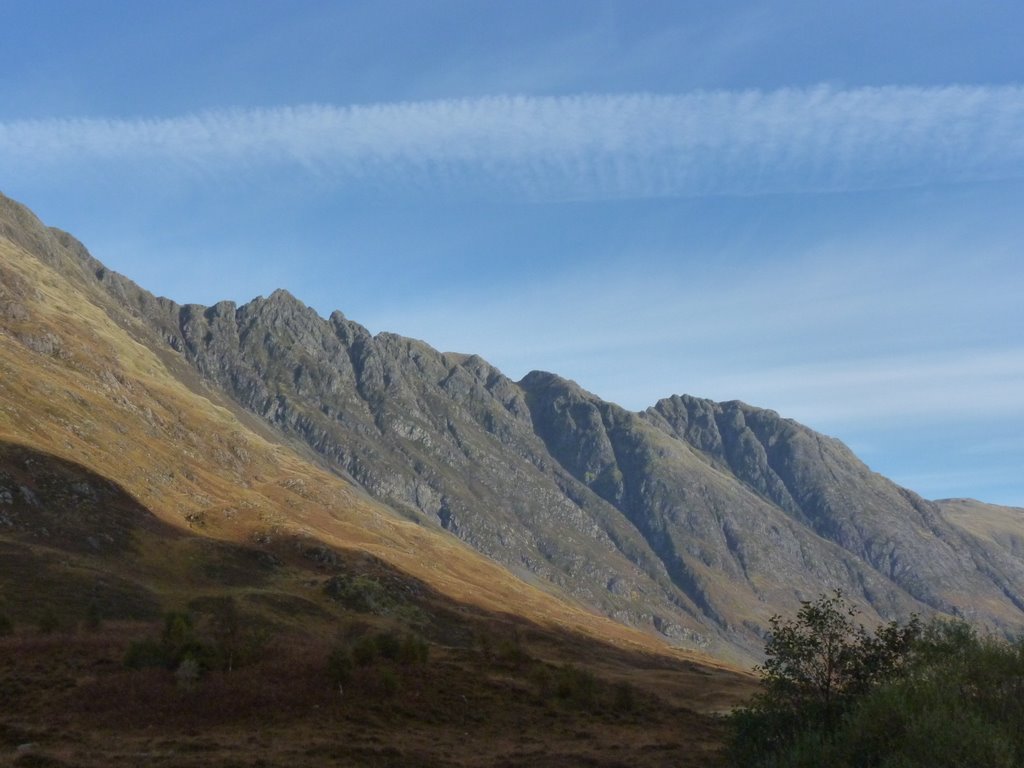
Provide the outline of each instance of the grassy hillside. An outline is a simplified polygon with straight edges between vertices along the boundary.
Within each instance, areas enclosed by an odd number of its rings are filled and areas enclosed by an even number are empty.
[[[708,659],[668,648],[655,638],[593,615],[545,590],[527,584],[449,535],[403,519],[233,410],[169,358],[156,355],[98,304],[102,300],[14,241],[0,238],[0,612],[13,622],[14,632],[0,638],[0,741],[6,754],[23,745],[17,764],[319,765],[329,760],[384,765],[476,765],[537,763],[541,754],[553,764],[704,764],[718,740],[717,726],[705,713],[729,707],[749,693],[750,679]],[[207,644],[227,600],[247,631],[260,638],[260,651],[243,669],[208,669],[194,687],[182,686],[173,669],[126,669],[121,662],[132,643],[159,636],[166,612],[188,613]],[[407,669],[387,659],[356,672],[343,697],[327,678],[329,652],[381,633],[422,638],[429,648],[429,663]]]

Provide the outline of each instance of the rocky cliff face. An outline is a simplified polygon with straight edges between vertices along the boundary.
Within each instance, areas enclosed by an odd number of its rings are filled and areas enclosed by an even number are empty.
[[[551,373],[534,372],[514,383],[479,357],[441,353],[418,341],[384,333],[375,336],[337,311],[326,320],[283,290],[239,307],[227,301],[211,307],[180,305],[154,297],[95,261],[70,237],[44,228],[9,201],[0,210],[0,231],[77,278],[119,323],[161,354],[188,364],[211,391],[234,401],[286,439],[299,444],[405,517],[445,529],[526,578],[555,588],[622,622],[651,627],[676,641],[721,652],[757,653],[769,617],[825,590],[841,589],[864,606],[868,620],[938,610],[1012,632],[1024,627],[1024,564],[1012,551],[947,520],[941,508],[873,473],[842,444],[768,411],[733,402],[721,404],[686,396],[670,397],[641,413],[628,412]]]

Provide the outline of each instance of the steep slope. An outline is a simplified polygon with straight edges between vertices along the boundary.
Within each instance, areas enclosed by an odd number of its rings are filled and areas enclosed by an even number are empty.
[[[642,531],[679,585],[701,602],[706,614],[728,628],[764,618],[764,606],[773,609],[825,589],[840,588],[884,617],[936,609],[1007,631],[1017,631],[1021,624],[1023,572],[1019,563],[946,520],[939,507],[871,472],[845,446],[773,413],[736,402],[721,404],[690,397],[670,397],[641,414],[631,414],[551,375],[534,373],[523,380],[538,430],[562,465],[620,510]]]
[[[270,440],[281,434],[412,521],[449,532],[537,585],[551,585],[619,621],[655,629],[678,643],[749,657],[759,650],[768,618],[828,589],[841,589],[863,605],[867,620],[942,610],[1010,633],[1024,628],[1024,564],[1004,547],[946,519],[943,509],[869,471],[845,446],[773,413],[736,402],[720,404],[685,396],[667,398],[641,414],[625,411],[552,374],[535,372],[514,383],[478,357],[441,353],[420,342],[385,333],[374,336],[338,312],[325,319],[282,290],[244,305],[182,306],[155,297],[93,260],[73,238],[42,228],[17,211],[7,216],[7,231],[93,299],[107,317],[149,349],[179,381],[223,404],[240,423],[257,416]],[[46,352],[48,340],[29,341]]]
[[[691,398],[670,398],[643,414],[630,414],[551,374],[532,373],[516,385],[478,358],[441,354],[421,343],[385,333],[374,337],[336,312],[327,322],[283,291],[241,307],[180,308],[177,325],[161,330],[204,374],[257,414],[310,445],[391,506],[431,519],[511,568],[529,569],[610,615],[630,623],[649,624],[670,637],[722,651],[724,640],[756,651],[769,616],[825,589],[840,588],[862,600],[872,619],[936,610],[962,615],[1010,631],[1020,626],[1021,565],[947,523],[935,506],[872,473],[839,443],[766,412],[735,403],[720,405]]]
[[[0,442],[73,463],[124,490],[163,525],[207,538],[260,549],[291,541],[372,555],[430,586],[448,598],[498,613],[513,612],[541,626],[559,627],[635,648],[659,649],[657,640],[595,615],[551,593],[529,586],[445,532],[402,519],[341,477],[306,460],[264,426],[265,436],[251,429],[243,413],[193,375],[178,355],[166,348],[154,350],[151,330],[126,316],[95,277],[103,269],[68,235],[42,227],[23,207],[0,198]],[[0,526],[15,529],[29,519],[37,536],[45,536],[50,527],[14,508],[26,501],[18,489],[26,485],[8,472],[0,486]]]
[[[671,398],[646,411],[645,416],[698,449],[712,465],[726,467],[738,480],[799,522],[847,552],[924,605],[1004,630],[1018,630],[1022,621],[1024,572],[1018,563],[946,519],[943,508],[869,470],[844,444],[770,412],[736,402],[717,404],[692,398]],[[863,588],[873,604],[880,599]]]
[[[326,323],[289,295],[279,292],[243,307],[219,306],[203,312],[187,306],[181,310],[180,346],[205,376],[221,385],[241,403],[294,437],[303,440],[375,495],[411,517],[434,522],[521,574],[536,574],[611,615],[633,622],[658,622],[682,636],[699,637],[704,618],[699,607],[678,590],[644,539],[620,514],[554,462],[535,431],[522,390],[478,358],[441,354],[421,343],[384,333],[375,338],[337,313]]]

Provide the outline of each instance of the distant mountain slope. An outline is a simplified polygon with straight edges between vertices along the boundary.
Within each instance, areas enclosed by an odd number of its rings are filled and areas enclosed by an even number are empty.
[[[0,232],[96,297],[98,307],[173,370],[176,379],[223,402],[241,420],[258,416],[270,440],[280,433],[412,521],[447,530],[521,576],[554,586],[587,605],[625,623],[653,628],[678,642],[747,657],[758,652],[769,617],[825,590],[841,589],[863,605],[869,620],[940,610],[1008,631],[1024,629],[1024,562],[1005,546],[969,527],[949,522],[943,509],[871,472],[842,444],[770,412],[736,402],[720,404],[687,396],[667,398],[642,413],[628,412],[550,373],[534,372],[514,383],[479,357],[440,353],[424,343],[385,333],[374,336],[338,312],[325,319],[282,290],[244,305],[183,306],[157,298],[93,260],[73,238],[46,229],[10,202],[0,217]]]
[[[970,499],[944,499],[936,502],[946,519],[967,532],[1001,548],[1018,560],[1024,562],[1024,508],[993,505]]]

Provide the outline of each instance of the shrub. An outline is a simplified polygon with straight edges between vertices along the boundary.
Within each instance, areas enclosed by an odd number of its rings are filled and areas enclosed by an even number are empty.
[[[493,655],[493,642],[490,634],[485,630],[478,633],[475,638],[477,646],[481,655],[485,659],[490,660]]]
[[[40,616],[38,622],[38,628],[41,634],[51,634],[57,631],[61,628],[61,623],[55,612],[51,608],[47,608]]]
[[[358,639],[353,645],[351,651],[352,657],[356,665],[362,667],[372,665],[380,658],[390,661],[399,661],[406,664],[424,663],[428,655],[426,642],[408,634],[401,640],[394,632],[379,632],[372,635],[366,635]]]
[[[547,665],[539,664],[530,669],[529,680],[536,686],[538,695],[541,700],[549,700],[554,694],[554,675]]]
[[[401,652],[402,644],[398,637],[394,633],[386,632],[381,632],[373,636],[373,641],[376,646],[377,652],[382,658],[393,661],[397,660]]]
[[[529,656],[524,649],[519,631],[516,627],[509,636],[502,638],[499,644],[495,655],[498,661],[518,667],[529,661]]]
[[[371,636],[364,636],[355,642],[352,648],[352,657],[356,665],[360,667],[364,667],[372,665],[376,661],[378,654],[378,648],[375,638]]]
[[[231,596],[224,598],[216,598],[204,600],[202,613],[208,618],[203,627],[204,642],[200,658],[205,668],[230,672],[237,668],[253,663],[265,655],[269,641],[269,635],[266,631],[245,622],[237,607],[235,599]]]
[[[340,603],[346,608],[355,612],[380,614],[386,612],[394,603],[384,587],[374,579],[362,576],[350,577],[343,575],[339,575],[328,580],[324,588],[327,595]]]
[[[354,666],[353,655],[347,646],[341,645],[335,645],[329,653],[327,661],[327,675],[332,685],[338,687],[348,683],[351,679]]]
[[[193,658],[189,657],[184,659],[178,666],[175,672],[175,677],[178,687],[187,690],[192,690],[196,685],[200,677],[200,664]]]
[[[0,636],[4,636],[13,634],[15,625],[10,616],[4,613],[0,613]]]
[[[167,667],[167,662],[164,647],[160,642],[152,638],[145,639],[131,642],[126,652],[123,663],[127,668],[138,669],[157,667]]]
[[[632,686],[625,682],[619,682],[614,687],[612,703],[612,707],[615,712],[622,714],[626,714],[634,712],[637,706],[634,690]]]
[[[161,642],[165,668],[175,670],[187,658],[195,659],[200,664],[210,657],[210,650],[201,643],[196,634],[194,626],[194,620],[191,614],[182,612],[168,612],[165,616]]]
[[[387,668],[383,668],[379,670],[377,682],[378,682],[379,692],[382,697],[389,698],[393,696],[398,692],[400,685],[398,677],[393,669]]]
[[[795,621],[772,620],[773,633],[766,647],[768,658],[762,669],[763,691],[750,705],[731,715],[730,759],[734,766],[814,766],[902,768],[1020,765],[1024,754],[1024,644],[981,638],[963,622],[934,621],[924,627],[915,619],[904,625],[889,623],[870,633],[852,623],[852,615],[838,594],[805,604]]]
[[[889,764],[928,767],[975,765],[999,768],[1017,765],[1013,747],[998,719],[988,717],[963,699],[957,676],[929,675],[925,678],[908,678],[880,687],[868,695],[855,708],[832,740],[832,752],[838,765],[870,765]]]
[[[102,625],[102,616],[99,607],[95,601],[90,601],[84,621],[84,628],[89,631],[96,631],[100,629]]]
[[[580,669],[570,664],[560,668],[556,675],[555,682],[555,692],[558,698],[580,708],[591,708],[595,706],[597,697],[597,681],[593,674],[585,670]]]
[[[212,616],[210,623],[210,631],[213,641],[213,652],[216,667],[231,672],[238,662],[244,663],[246,652],[246,639],[243,634],[241,621],[234,598],[228,597],[213,604]]]
[[[194,623],[191,614],[179,612],[167,612],[164,618],[164,626],[162,634],[162,642],[169,647],[178,647],[194,642]]]
[[[196,639],[191,614],[168,611],[164,618],[164,624],[160,639],[148,638],[132,642],[127,650],[124,661],[125,666],[136,669],[159,667],[176,671],[185,659],[192,659],[198,664],[209,655],[208,650]]]
[[[403,664],[409,666],[419,665],[421,666],[427,663],[429,656],[429,644],[423,639],[408,632],[403,638],[398,653],[398,661]]]

